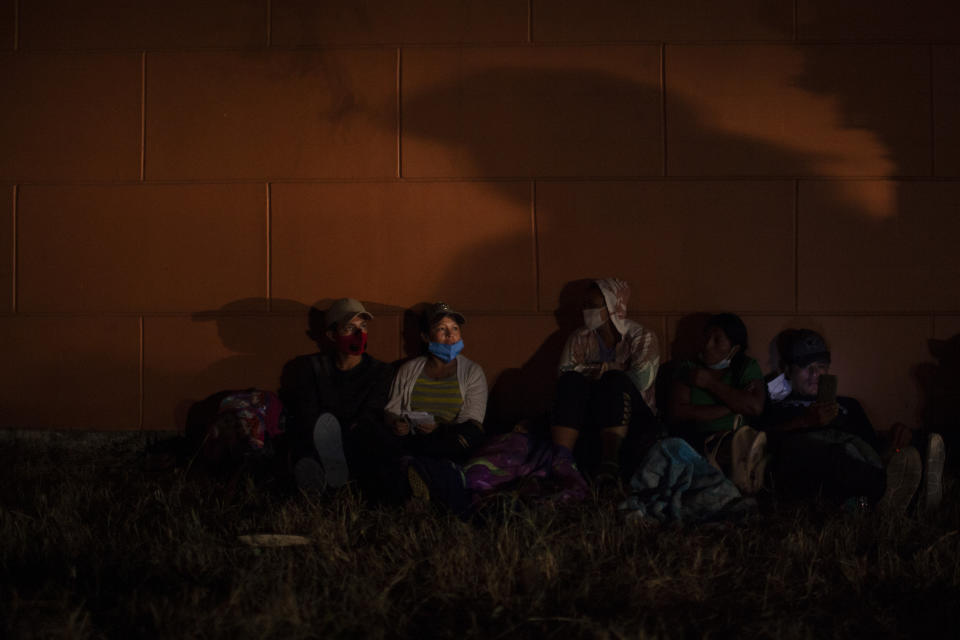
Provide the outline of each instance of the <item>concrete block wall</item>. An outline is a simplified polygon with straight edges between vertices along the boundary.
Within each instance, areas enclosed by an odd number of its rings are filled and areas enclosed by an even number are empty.
[[[632,284],[631,314],[657,331],[667,358],[682,318],[698,311],[732,310],[744,315],[757,358],[769,370],[768,344],[786,326],[821,329],[832,345],[842,393],[859,396],[880,429],[897,419],[913,424],[923,400],[914,369],[931,358],[926,340],[960,334],[960,64],[959,7],[948,1],[744,0],[661,3],[620,0],[216,0],[200,4],[181,0],[0,0],[0,340],[0,427],[163,430],[181,426],[189,404],[223,388],[276,385],[283,362],[315,348],[307,333],[309,306],[350,294],[374,309],[370,351],[390,361],[412,349],[404,311],[419,302],[443,299],[467,313],[466,353],[482,364],[506,404],[540,409],[569,319],[565,312],[573,281],[614,274]]]

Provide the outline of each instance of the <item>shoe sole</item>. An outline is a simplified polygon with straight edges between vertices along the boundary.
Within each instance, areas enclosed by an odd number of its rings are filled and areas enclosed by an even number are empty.
[[[922,465],[919,453],[914,447],[908,446],[895,453],[887,465],[886,474],[886,488],[884,494],[879,503],[880,510],[892,514],[900,514],[905,512],[920,484],[922,472]]]
[[[349,479],[349,471],[344,451],[340,423],[331,413],[320,415],[314,427],[314,444],[321,462],[327,486],[335,489],[346,485]]]
[[[750,494],[756,494],[762,489],[766,464],[767,433],[759,431],[750,448],[747,460],[748,481],[748,489]]]
[[[749,495],[756,493],[762,487],[762,477],[758,477],[758,470],[762,465],[766,449],[767,437],[764,432],[759,432],[748,426],[743,426],[734,433],[731,448],[733,461],[732,480],[742,493]]]
[[[326,485],[323,470],[319,462],[310,457],[304,457],[295,463],[292,471],[297,488],[310,492],[324,492]]]
[[[732,467],[730,471],[731,480],[742,492],[746,491],[749,476],[747,468],[747,460],[749,456],[749,444],[746,444],[746,440],[750,437],[752,429],[748,427],[742,427],[735,430],[732,436],[731,447],[731,461]]]
[[[429,487],[421,474],[412,464],[407,470],[408,481],[411,489],[411,499],[417,501],[426,503],[430,501],[430,494]]]
[[[924,491],[920,505],[924,511],[932,511],[939,507],[943,494],[942,477],[945,461],[945,445],[941,435],[934,433],[929,436],[927,445],[922,484]]]

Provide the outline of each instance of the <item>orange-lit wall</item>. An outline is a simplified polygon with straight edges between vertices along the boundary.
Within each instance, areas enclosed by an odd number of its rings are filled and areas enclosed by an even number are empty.
[[[561,337],[554,312],[566,284],[583,277],[617,275],[631,282],[633,315],[657,331],[667,354],[679,319],[695,311],[730,309],[744,315],[758,359],[770,370],[766,346],[779,329],[800,325],[821,329],[832,345],[842,392],[860,397],[880,429],[899,419],[913,423],[922,398],[913,369],[930,358],[926,340],[960,334],[960,11],[955,3],[863,0],[692,0],[674,3],[603,0],[210,0],[89,0],[0,0],[0,262],[0,426],[25,428],[166,429],[180,427],[188,404],[220,389],[255,385],[274,389],[283,361],[314,348],[305,332],[309,305],[349,294],[367,301],[375,312],[371,352],[388,361],[405,355],[403,310],[421,301],[443,299],[467,313],[466,353],[484,365],[492,385],[504,370],[523,393],[538,394]]]

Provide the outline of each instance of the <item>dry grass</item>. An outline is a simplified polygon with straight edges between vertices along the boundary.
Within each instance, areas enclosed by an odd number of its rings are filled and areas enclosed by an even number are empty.
[[[220,488],[207,482],[185,481],[182,473],[146,474],[130,449],[13,441],[0,453],[0,585],[0,631],[6,637],[486,637],[782,637],[786,638],[940,636],[960,626],[960,513],[955,485],[949,485],[945,508],[933,517],[884,520],[874,515],[846,516],[824,507],[771,505],[766,516],[737,526],[678,529],[624,524],[612,505],[601,501],[573,508],[529,507],[505,500],[487,509],[483,518],[467,523],[425,510],[370,509],[346,492],[323,501],[285,497],[249,483],[227,500]],[[262,532],[300,534],[316,542],[308,547],[260,548],[242,545],[237,536]]]

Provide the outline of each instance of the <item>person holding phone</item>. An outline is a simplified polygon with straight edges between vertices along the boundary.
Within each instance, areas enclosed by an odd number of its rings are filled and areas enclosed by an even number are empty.
[[[909,444],[912,434],[903,424],[896,425],[891,431],[891,440],[885,465],[880,452],[885,449],[860,403],[852,397],[837,396],[837,377],[829,375],[831,354],[822,336],[813,330],[787,330],[777,338],[783,372],[767,384],[771,401],[762,419],[774,458],[772,473],[777,490],[798,497],[826,496],[844,502],[862,498],[888,512],[904,512],[921,482],[924,467],[918,450]],[[928,448],[923,504],[933,508],[939,500],[943,460],[942,440],[934,433]]]

